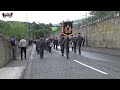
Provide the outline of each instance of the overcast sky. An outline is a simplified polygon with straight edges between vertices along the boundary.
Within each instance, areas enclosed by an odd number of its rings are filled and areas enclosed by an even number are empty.
[[[50,24],[48,23],[56,24],[60,23],[62,21],[66,21],[68,18],[70,21],[80,19],[84,17],[85,17],[85,16],[87,12],[87,16],[88,14],[89,16],[88,11],[0,11],[0,20],[9,21],[24,21],[26,22],[28,18],[28,22],[29,22],[33,23],[31,22],[41,23]],[[13,17],[11,18],[8,17],[4,18],[2,17],[2,13],[11,13],[11,12],[13,13]]]

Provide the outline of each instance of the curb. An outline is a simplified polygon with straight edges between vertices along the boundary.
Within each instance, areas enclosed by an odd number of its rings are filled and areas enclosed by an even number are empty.
[[[18,78],[18,79],[22,79],[23,75],[28,63],[29,59],[29,58],[25,61],[25,65],[23,67],[19,77]],[[30,54],[28,56],[30,57],[31,54],[33,49],[33,45],[32,44],[32,49],[30,50]]]
[[[98,50],[98,51],[94,49],[91,49],[87,48],[89,49],[81,48],[81,50],[86,51],[88,51],[98,53],[111,55],[120,56],[120,53],[113,53],[115,52],[119,52],[117,51],[109,52],[109,50],[101,51]]]

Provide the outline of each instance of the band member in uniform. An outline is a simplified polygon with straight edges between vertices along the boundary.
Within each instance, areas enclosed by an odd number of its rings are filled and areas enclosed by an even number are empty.
[[[49,37],[47,41],[47,44],[49,53],[51,53],[51,50],[52,46],[51,48],[52,39]]]
[[[37,37],[36,42],[36,50],[39,55],[39,49],[40,49],[38,45],[38,43],[39,39]]]
[[[65,46],[67,59],[69,59],[69,43],[70,41],[69,36],[66,36],[65,42]]]
[[[71,40],[70,38],[71,42],[72,50],[72,52],[74,48],[73,45],[73,41],[74,39],[72,34],[71,36]]]
[[[83,41],[82,46],[84,46],[85,40],[85,36],[83,34]]]
[[[43,38],[40,36],[40,38],[38,42],[38,46],[40,47],[40,59],[43,58],[44,54],[44,46],[45,42]]]
[[[60,37],[60,41],[61,53],[63,57],[64,55],[64,46],[65,42],[64,35],[62,33]]]
[[[80,32],[79,34],[78,32],[77,43],[79,54],[81,54],[81,46],[83,39],[81,35],[80,36]]]
[[[76,53],[76,49],[77,41],[77,36],[75,34],[73,38],[73,43],[74,53]]]
[[[55,35],[53,40],[54,48],[55,50]]]
[[[55,49],[58,50],[58,43],[59,45],[58,37],[56,37],[55,40]]]

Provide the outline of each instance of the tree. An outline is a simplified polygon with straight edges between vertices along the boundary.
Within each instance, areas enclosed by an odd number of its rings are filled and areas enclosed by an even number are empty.
[[[53,26],[52,23],[49,23],[48,26],[51,27]]]

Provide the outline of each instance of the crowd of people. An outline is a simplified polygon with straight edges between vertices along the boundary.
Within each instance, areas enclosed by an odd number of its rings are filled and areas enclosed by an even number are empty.
[[[23,60],[23,51],[24,53],[24,59],[26,59],[26,50],[27,46],[31,45],[33,42],[36,46],[36,50],[39,55],[40,53],[40,58],[41,60],[44,56],[44,50],[48,51],[50,53],[52,52],[52,48],[56,50],[58,50],[58,46],[60,46],[60,50],[63,57],[64,55],[64,51],[66,51],[66,55],[68,60],[69,58],[69,49],[71,46],[72,50],[72,52],[73,50],[75,54],[77,49],[80,55],[81,53],[81,46],[84,46],[85,41],[85,37],[83,35],[82,37],[80,33],[76,34],[75,34],[70,36],[62,34],[61,33],[60,37],[56,36],[52,37],[50,36],[47,38],[43,38],[45,37],[39,36],[37,39],[33,40],[25,40],[25,38],[23,37],[21,37],[21,40],[16,40],[16,37],[12,37],[10,40],[12,48],[13,55],[13,59],[15,60],[19,60],[16,58],[17,52],[17,47],[19,47],[21,54],[21,60]]]
[[[82,37],[80,33],[77,34],[69,36],[67,35],[61,34],[60,37],[55,36],[53,37],[50,36],[47,38],[46,39],[41,36],[38,37],[40,38],[37,38],[35,42],[36,46],[36,50],[39,55],[40,53],[40,58],[41,60],[44,56],[44,50],[48,51],[50,54],[52,51],[51,52],[52,48],[56,50],[58,50],[58,46],[60,46],[60,50],[63,57],[64,55],[64,51],[66,51],[66,55],[68,60],[69,58],[69,49],[71,46],[72,50],[72,52],[73,50],[75,54],[76,52],[77,48],[80,55],[81,53],[81,46],[84,46],[85,41],[85,37],[83,35]]]

